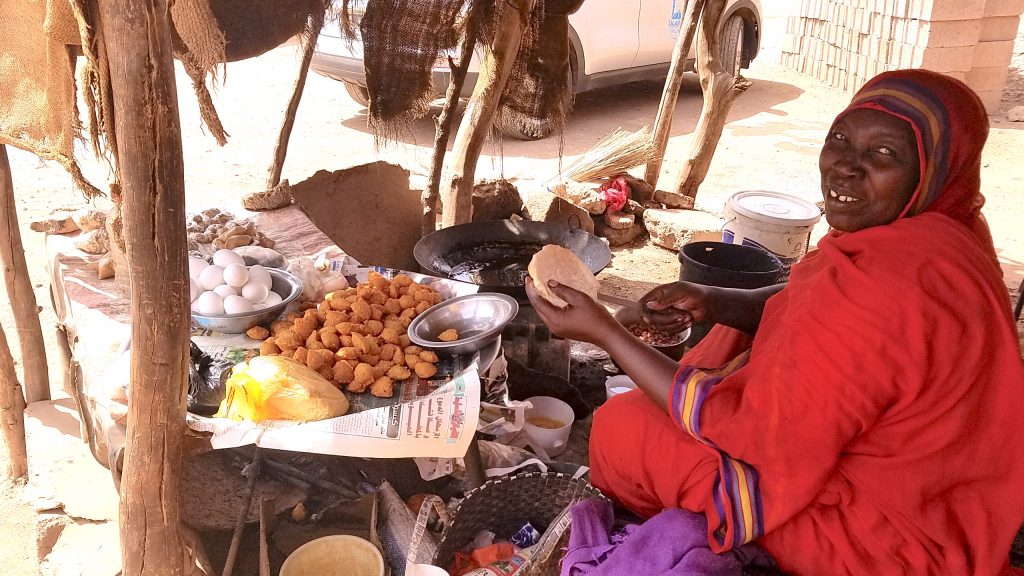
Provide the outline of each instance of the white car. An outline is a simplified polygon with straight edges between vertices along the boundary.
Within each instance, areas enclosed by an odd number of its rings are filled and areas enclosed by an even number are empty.
[[[585,0],[577,12],[569,16],[570,70],[574,93],[637,81],[663,81],[667,76],[672,53],[681,27],[685,0]],[[347,92],[356,102],[365,106],[368,100],[361,42],[357,39],[350,43],[341,38],[336,20],[323,26],[310,67],[318,73],[343,82]],[[736,75],[750,64],[759,51],[761,26],[761,8],[758,0],[729,0],[719,28],[722,58]],[[439,98],[444,95],[449,81],[450,71],[443,56],[434,69],[434,87]],[[477,63],[474,57],[462,93],[465,98],[471,95],[476,79]],[[508,135],[525,140],[546,137],[550,131],[541,130],[532,134],[514,133]],[[352,8],[353,19],[357,22],[363,7],[358,5]],[[688,65],[692,69],[696,47],[690,51]]]

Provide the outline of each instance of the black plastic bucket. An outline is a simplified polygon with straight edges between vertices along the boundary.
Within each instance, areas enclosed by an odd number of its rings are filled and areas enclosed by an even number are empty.
[[[776,284],[784,279],[784,266],[775,255],[761,248],[721,242],[695,242],[683,246],[679,251],[680,271],[679,280],[700,284],[730,288],[754,289]],[[687,345],[692,346],[701,340],[710,329],[711,325],[694,325]]]

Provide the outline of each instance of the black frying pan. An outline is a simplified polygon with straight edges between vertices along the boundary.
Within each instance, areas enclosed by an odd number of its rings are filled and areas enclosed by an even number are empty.
[[[502,220],[469,223],[442,229],[424,237],[414,246],[414,258],[430,274],[464,281],[480,285],[482,290],[501,292],[525,299],[524,283],[530,258],[546,244],[556,244],[572,251],[596,274],[610,262],[611,252],[604,242],[588,232],[562,224],[537,221],[520,221]]]

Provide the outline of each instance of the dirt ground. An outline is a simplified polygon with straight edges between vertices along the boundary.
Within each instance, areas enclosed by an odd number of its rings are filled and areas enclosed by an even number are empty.
[[[824,132],[850,95],[779,67],[776,48],[766,31],[766,46],[746,75],[754,84],[733,106],[710,171],[698,197],[698,208],[720,213],[726,199],[736,191],[758,189],[783,191],[814,201],[820,199],[816,160]],[[264,189],[282,114],[287,104],[299,56],[294,46],[284,46],[258,58],[229,65],[214,96],[224,125],[231,136],[227,146],[220,148],[199,124],[196,101],[186,78],[178,84],[188,209],[216,206],[242,212],[239,199],[246,192]],[[429,165],[433,132],[432,120],[422,119],[396,142],[376,146],[366,127],[365,110],[349,99],[340,84],[311,73],[295,126],[283,177],[297,183],[320,169],[334,170],[383,159],[412,170],[415,184],[422,185]],[[489,144],[478,167],[477,178],[503,176],[515,181],[524,194],[558,172],[559,165],[588,150],[600,137],[617,127],[633,130],[652,124],[662,88],[653,84],[637,84],[581,94],[563,138],[554,137],[538,142],[509,141]],[[1024,180],[1019,151],[1024,149],[1024,123],[1010,123],[1005,110],[1024,103],[1024,33],[1020,34],[1002,105],[990,118],[992,130],[984,155],[983,184],[988,203],[986,210],[1013,299],[1024,275],[1024,203],[1019,199]],[[58,395],[61,381],[52,329],[56,319],[50,306],[43,236],[29,230],[27,225],[57,209],[85,205],[61,167],[9,147],[21,231],[46,338],[52,388]],[[648,245],[616,250],[611,266],[600,276],[606,292],[634,298],[656,284],[676,279],[679,265],[675,253]],[[19,487],[5,484],[0,495],[0,564],[9,576],[36,573],[32,510],[21,501]],[[701,101],[695,78],[689,78],[680,97],[662,175],[661,188],[670,187],[687,151]],[[80,154],[87,174],[101,185],[107,179],[106,167],[83,149]],[[0,319],[17,360],[19,348],[9,306],[0,305]]]

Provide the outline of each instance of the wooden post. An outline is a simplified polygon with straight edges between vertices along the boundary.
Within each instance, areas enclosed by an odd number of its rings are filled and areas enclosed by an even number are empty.
[[[98,3],[108,53],[123,200],[122,207],[127,262],[131,276],[132,338],[129,405],[120,502],[120,527],[124,576],[152,575],[175,576],[192,573],[180,530],[179,504],[189,355],[189,308],[187,282],[183,160],[167,0],[105,0]]]
[[[705,0],[687,0],[685,14],[673,53],[669,71],[656,117],[653,137],[656,150],[655,159],[646,165],[644,180],[656,189],[669,137],[672,121],[685,68],[686,59],[692,46],[700,15],[705,4]]]
[[[0,256],[8,298],[12,307],[20,344],[24,378],[26,403],[50,399],[49,379],[45,347],[39,319],[39,310],[28,271],[19,227],[10,166],[6,146],[0,143],[0,217],[6,229],[0,236]]]
[[[717,33],[718,25],[725,7],[725,0],[707,0],[701,20],[701,33],[698,40],[697,65],[703,97],[703,106],[694,134],[688,159],[680,173],[674,188],[685,204],[692,206],[699,187],[706,176],[724,127],[728,112],[734,100],[750,86],[750,82],[740,77],[734,77],[724,67],[720,59],[719,40]]]
[[[315,12],[311,15],[312,20],[310,28],[303,36],[303,54],[298,75],[293,92],[288,105],[275,149],[274,159],[268,174],[267,189],[272,189],[279,184],[288,146],[298,107],[304,91],[304,87],[317,39],[324,24],[325,16],[324,12]]]
[[[422,237],[436,230],[440,181],[454,114],[458,105],[478,35],[478,21],[479,15],[476,10],[471,10],[467,17],[467,23],[460,49],[459,60],[457,64],[449,57],[451,77],[447,90],[445,103],[435,125],[435,138],[430,173],[426,187],[420,197],[423,208]],[[478,6],[476,2],[471,6]]]
[[[8,453],[8,463],[7,476],[11,481],[27,477],[27,455],[24,418],[25,403],[20,384],[18,380],[10,350],[2,326],[0,326],[0,425],[3,429],[3,436]]]
[[[501,5],[501,14],[495,25],[495,37],[492,45],[485,47],[485,53],[476,86],[460,125],[453,148],[447,180],[450,184],[446,186],[442,194],[442,228],[470,222],[472,217],[472,192],[475,180],[476,165],[497,111],[505,84],[517,56],[524,32],[527,28],[536,0],[505,0]]]

